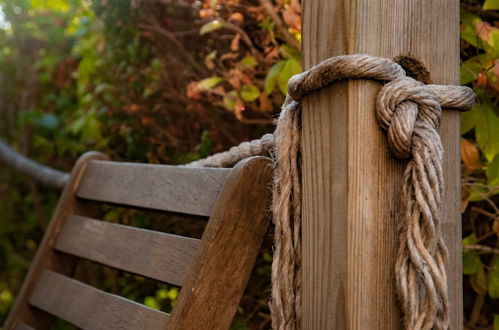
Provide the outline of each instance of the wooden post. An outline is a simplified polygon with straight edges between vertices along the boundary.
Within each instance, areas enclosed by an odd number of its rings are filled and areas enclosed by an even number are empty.
[[[394,263],[397,246],[397,221],[402,173],[405,163],[397,160],[390,154],[386,137],[376,123],[374,106],[379,83],[363,80],[339,83],[318,93],[305,98],[302,117],[303,189],[303,329],[400,329],[400,318],[394,287]],[[303,61],[305,70],[331,56],[343,54],[363,53],[391,58],[409,54],[421,61],[430,72],[432,82],[438,84],[459,84],[459,2],[455,0],[350,0],[303,0]],[[445,111],[442,120],[441,134],[445,150],[445,191],[442,227],[450,254],[448,273],[451,308],[451,329],[462,329],[461,228],[459,208],[460,198],[459,113]]]

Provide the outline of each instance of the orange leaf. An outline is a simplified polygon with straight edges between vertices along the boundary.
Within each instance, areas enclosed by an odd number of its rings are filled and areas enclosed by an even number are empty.
[[[283,18],[286,24],[291,28],[298,30],[300,30],[301,26],[301,16],[295,12],[292,8],[293,7],[289,7],[284,11],[283,16]]]
[[[126,112],[132,113],[137,111],[139,108],[140,107],[136,104],[126,104],[128,105],[124,105],[123,108]]]
[[[241,36],[239,33],[235,35],[235,36],[231,42],[231,46],[230,47],[233,52],[234,50],[234,52],[239,50],[239,44]]]
[[[211,9],[201,9],[199,13],[201,19],[202,18],[210,18],[215,16],[215,10]]]
[[[476,83],[475,81],[475,86],[481,88],[486,88],[488,82],[488,78],[487,78],[486,74],[482,73],[479,73],[477,76]]]
[[[301,6],[299,1],[297,0],[291,0],[290,3],[290,7],[297,13],[301,13]]]
[[[490,33],[494,30],[498,30],[490,24],[486,22],[481,21],[475,23],[475,27],[478,35],[482,40],[487,41],[488,41]]]
[[[234,24],[237,25],[241,25],[244,21],[244,16],[240,13],[237,12],[230,15],[229,20],[229,22]]]
[[[153,123],[153,119],[149,117],[142,117],[141,119],[141,123],[144,125],[151,125]]]
[[[475,144],[465,139],[461,139],[461,158],[464,164],[464,170],[466,174],[470,174],[474,171],[482,168],[483,166],[480,160],[480,154],[478,149]]]
[[[497,234],[499,234],[499,221],[497,220],[496,219],[493,223],[492,227],[493,231]]]

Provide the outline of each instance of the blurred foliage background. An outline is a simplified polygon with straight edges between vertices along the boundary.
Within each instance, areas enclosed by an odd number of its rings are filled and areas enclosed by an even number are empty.
[[[102,151],[113,159],[155,163],[179,164],[200,158],[271,131],[273,122],[283,101],[288,78],[300,71],[301,12],[299,0],[8,0],[0,0],[0,137],[21,153],[46,165],[68,171],[78,156],[88,150]],[[472,111],[462,114],[462,162],[463,264],[465,329],[499,329],[499,125],[499,0],[476,1],[462,0],[461,5],[461,82],[474,88],[479,100]],[[45,187],[0,165],[0,324],[4,321],[40,241],[58,197],[58,191]],[[90,263],[81,263],[77,272],[82,280],[160,310],[169,311],[175,303],[179,288],[151,283],[146,279]],[[264,329],[270,327],[268,306],[271,241],[270,232],[233,325],[233,329]],[[200,237],[203,225],[195,219],[185,222],[180,229],[175,218],[164,219],[162,215],[106,206],[103,211],[105,220]],[[64,329],[70,326],[59,320],[54,327]]]

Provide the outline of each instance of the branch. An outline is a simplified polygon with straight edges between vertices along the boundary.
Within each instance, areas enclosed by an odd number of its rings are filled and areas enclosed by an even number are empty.
[[[13,149],[0,139],[0,162],[5,164],[8,167],[25,174],[34,180],[40,183],[54,188],[61,189],[63,188],[69,177],[68,173],[51,168],[38,163],[22,155]]]
[[[483,245],[478,245],[479,244],[475,245],[465,245],[464,244],[463,249],[468,250],[475,250],[480,252],[494,254],[499,255],[499,249]]]
[[[138,24],[138,27],[148,31],[154,32],[164,37],[174,44],[177,50],[183,58],[187,60],[198,72],[202,74],[206,74],[206,72],[202,66],[195,60],[191,54],[177,38],[175,34],[163,28],[156,23],[152,22],[151,25],[143,24]]]
[[[291,46],[299,50],[301,47],[300,48],[300,43],[291,35],[285,26],[283,22],[279,16],[275,11],[273,6],[271,2],[267,0],[260,0],[261,4],[275,23],[277,27],[281,33],[284,40]]]

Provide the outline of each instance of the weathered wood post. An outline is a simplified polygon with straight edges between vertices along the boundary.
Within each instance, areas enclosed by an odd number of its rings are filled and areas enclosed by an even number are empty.
[[[376,124],[374,107],[376,94],[380,87],[379,83],[362,80],[341,83],[305,98],[302,117],[303,189],[303,329],[400,329],[399,316],[394,288],[394,265],[397,242],[397,217],[403,162],[396,160],[389,152],[386,136]],[[455,0],[350,0],[303,0],[303,60],[305,70],[331,56],[343,54],[363,53],[391,58],[401,55],[411,54],[422,62],[430,72],[432,82],[439,84],[459,84],[459,1]],[[462,329],[461,230],[459,207],[460,198],[459,113],[447,111],[443,116],[440,130],[445,150],[445,191],[442,227],[450,254],[448,277],[451,307],[451,329]]]

